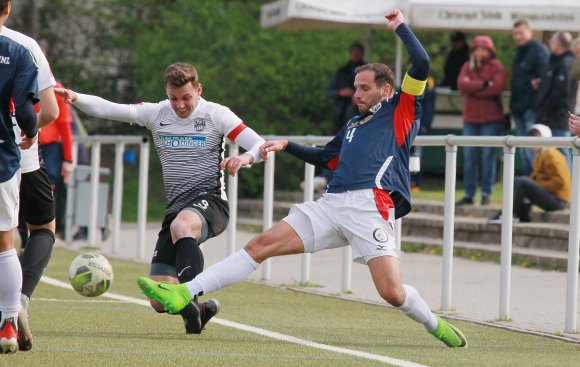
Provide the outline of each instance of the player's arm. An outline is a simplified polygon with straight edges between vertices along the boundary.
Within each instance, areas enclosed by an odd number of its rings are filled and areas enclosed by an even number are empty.
[[[269,152],[276,151],[284,151],[310,164],[331,169],[335,169],[338,161],[338,158],[346,130],[346,124],[333,139],[323,147],[316,147],[308,146],[285,140],[279,140],[267,141],[260,148],[260,154],[265,161]]]
[[[411,62],[411,66],[405,76],[401,87],[403,92],[411,95],[418,96],[422,95],[425,88],[430,66],[430,61],[428,55],[419,41],[409,27],[404,23],[404,19],[400,10],[393,10],[386,15],[388,22],[388,28],[394,31],[406,47]]]
[[[130,123],[137,122],[135,119],[136,114],[135,105],[122,104],[114,103],[97,96],[78,93],[72,90],[63,88],[55,88],[55,93],[63,98],[66,103],[72,104],[88,114],[100,118]]]
[[[27,49],[21,53],[18,64],[16,68],[16,76],[12,91],[12,96],[15,108],[15,117],[18,125],[22,131],[25,137],[19,145],[20,148],[27,149],[35,143],[37,138],[37,117],[34,108],[34,104],[39,101],[38,96],[37,78],[38,74],[36,65],[33,60],[32,56]]]
[[[58,118],[59,114],[59,107],[55,95],[54,91],[54,87],[51,86],[40,91],[40,110],[37,114],[37,120],[39,128],[43,127],[49,124]]]
[[[232,156],[225,158],[220,165],[220,169],[227,169],[230,176],[235,176],[241,167],[248,166],[254,163],[258,163],[262,160],[260,156],[260,147],[264,144],[265,140],[257,134],[254,130],[247,126],[241,121],[234,129],[227,134],[228,139],[235,142],[247,151],[239,156]]]

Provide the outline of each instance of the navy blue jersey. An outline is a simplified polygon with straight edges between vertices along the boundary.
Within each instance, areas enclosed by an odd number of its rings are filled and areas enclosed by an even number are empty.
[[[15,141],[11,116],[11,111],[23,105],[30,100],[37,102],[38,98],[37,77],[37,68],[33,58],[29,51],[24,47],[8,38],[0,35],[0,182],[4,182],[13,177],[19,167],[20,153],[17,145]]]
[[[389,191],[395,203],[397,217],[405,215],[410,209],[410,197],[409,190],[410,182],[409,163],[410,149],[418,131],[422,96],[416,96],[405,92],[406,83],[391,99],[386,100],[375,106],[367,113],[352,119],[346,124],[330,143],[325,146],[323,152],[323,161],[327,161],[327,167],[336,170],[328,186],[328,192],[335,193],[362,189],[375,188]],[[409,80],[408,74],[405,82]]]

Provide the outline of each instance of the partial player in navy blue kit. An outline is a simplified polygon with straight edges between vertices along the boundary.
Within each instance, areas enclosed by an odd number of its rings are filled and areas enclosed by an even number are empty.
[[[464,347],[468,344],[462,333],[456,328],[433,314],[416,289],[409,285],[402,284],[395,238],[394,220],[407,214],[411,209],[409,163],[410,149],[419,127],[420,105],[429,71],[429,57],[413,33],[404,23],[403,16],[398,9],[387,14],[388,27],[399,36],[407,48],[412,65],[405,76],[401,89],[395,91],[393,75],[389,67],[383,64],[367,64],[356,69],[354,99],[361,114],[347,122],[336,136],[323,148],[309,147],[282,140],[266,142],[261,148],[261,155],[265,159],[270,151],[285,151],[309,163],[334,169],[335,173],[323,198],[315,202],[308,202],[293,206],[289,215],[271,229],[251,240],[242,250],[205,270],[190,281],[179,286],[157,283],[145,277],[138,278],[138,284],[147,296],[161,303],[171,312],[177,312],[188,304],[195,295],[208,293],[242,280],[269,257],[307,252],[311,253],[326,249],[351,245],[354,261],[368,265],[375,285],[382,298],[425,327],[430,333],[450,347]]]
[[[0,352],[11,353],[18,351],[17,334],[17,319],[20,306],[20,298],[22,282],[22,270],[14,246],[12,231],[18,224],[20,173],[20,156],[19,147],[28,148],[35,143],[37,135],[36,116],[33,103],[38,102],[37,67],[28,49],[2,35],[0,31],[0,314]],[[11,6],[10,1],[0,0],[0,30],[10,15]],[[19,126],[25,135],[21,143],[16,143],[11,114],[12,108]]]

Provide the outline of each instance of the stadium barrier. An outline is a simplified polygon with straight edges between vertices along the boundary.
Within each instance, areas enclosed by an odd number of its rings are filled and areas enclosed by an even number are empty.
[[[580,234],[580,137],[555,137],[551,138],[506,136],[498,137],[475,137],[449,135],[445,136],[418,136],[414,144],[420,146],[444,146],[446,151],[445,170],[445,189],[442,276],[441,310],[450,310],[452,303],[452,290],[455,201],[457,154],[457,148],[461,146],[494,147],[503,148],[503,182],[502,213],[513,213],[513,191],[516,148],[543,147],[572,148],[573,152],[572,175],[572,195],[570,211],[570,227],[568,251],[565,328],[565,333],[575,333],[577,328]],[[510,320],[511,308],[510,296],[511,290],[512,235],[513,225],[511,215],[502,215],[501,234],[499,320]],[[263,222],[264,231],[272,226],[275,154],[270,152],[269,160],[265,162],[264,179]],[[228,255],[235,251],[236,241],[237,209],[237,177],[228,177],[228,192],[231,216],[228,226]],[[318,146],[326,144],[333,137],[325,136],[272,136],[263,136],[267,140],[284,139],[307,145]],[[343,252],[341,288],[343,292],[349,292],[351,285],[352,254],[350,247],[344,247]],[[314,166],[305,163],[304,194],[304,201],[313,200]],[[310,280],[310,254],[303,254],[302,259],[300,283],[307,284]],[[266,260],[262,265],[262,280],[269,280],[271,271],[270,261]],[[396,221],[397,245],[400,249],[401,220]],[[239,149],[236,143],[229,145],[229,155],[238,154]]]
[[[145,259],[145,242],[148,182],[149,160],[150,150],[148,137],[131,135],[127,136],[95,135],[92,136],[75,136],[73,147],[73,172],[77,165],[78,144],[83,143],[91,146],[90,203],[89,208],[88,243],[94,246],[97,242],[97,215],[99,199],[98,192],[100,177],[101,145],[106,144],[115,144],[115,158],[111,231],[112,237],[112,253],[118,253],[120,238],[123,180],[124,168],[122,163],[126,144],[136,144],[140,145],[139,164],[139,179],[137,219],[137,235],[136,258]],[[65,231],[65,242],[70,245],[72,241],[72,235],[74,203],[74,179],[67,186],[67,201]]]

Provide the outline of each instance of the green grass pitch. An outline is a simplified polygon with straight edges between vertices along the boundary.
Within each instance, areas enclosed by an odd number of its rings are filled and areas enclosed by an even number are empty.
[[[378,366],[386,363],[282,341],[210,322],[202,335],[185,335],[180,317],[157,313],[142,305],[116,301],[103,297],[83,298],[71,290],[40,283],[30,306],[30,323],[34,337],[34,346],[30,352],[20,352],[13,355],[0,355],[0,366],[194,366]],[[580,345],[461,322],[455,322],[464,332],[470,343],[467,350],[449,350],[414,322],[393,309],[312,295],[249,283],[243,283],[215,293],[212,297],[218,298],[223,306],[219,318],[331,346],[366,352],[430,366],[580,366]],[[148,265],[133,262],[112,260],[115,280],[109,292],[144,299],[136,285],[136,276],[148,274]],[[77,253],[55,248],[46,276],[67,282],[67,267]]]

